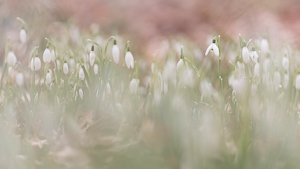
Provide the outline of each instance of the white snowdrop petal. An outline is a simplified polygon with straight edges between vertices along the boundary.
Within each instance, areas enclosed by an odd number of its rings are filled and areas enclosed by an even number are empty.
[[[89,55],[90,66],[93,66],[95,61],[95,52],[93,51],[91,51]]]
[[[46,77],[45,81],[47,85],[51,85],[50,84],[52,80],[52,78],[50,73],[49,71],[46,75]]]
[[[94,64],[94,74],[97,75],[98,73],[98,64]]]
[[[66,76],[69,72],[69,67],[67,63],[64,63],[63,67],[63,71]]]
[[[134,59],[132,53],[129,51],[127,51],[125,57],[125,63],[128,69],[132,68],[133,70],[134,66]]]
[[[182,69],[184,66],[184,64],[183,59],[180,59],[177,64],[177,68],[176,66],[177,70],[177,71]]]
[[[249,56],[249,51],[247,47],[243,47],[242,50],[242,56],[244,63],[248,63],[250,59]]]
[[[52,59],[52,55],[49,49],[47,48],[46,48],[43,54],[43,62],[46,63],[50,63],[51,59]]]
[[[129,90],[130,88],[130,93],[132,94],[136,94],[138,89],[139,83],[139,79],[137,79],[133,78],[130,83],[129,88],[130,86]]]
[[[210,44],[205,53],[205,55],[208,55],[209,51],[212,50],[213,46],[213,44]]]
[[[80,98],[83,99],[83,90],[80,88],[78,91]]]
[[[23,86],[24,82],[24,77],[22,73],[18,73],[16,76],[16,82],[18,86]]]
[[[16,64],[17,60],[16,56],[15,55],[11,50],[9,53],[8,51],[7,57],[7,61],[8,65],[13,66]]]
[[[112,54],[114,62],[117,64],[119,63],[119,58],[120,54],[119,53],[119,49],[117,45],[113,45],[112,50]]]
[[[20,41],[23,43],[25,43],[27,38],[27,35],[25,30],[23,29],[21,29],[19,36],[20,37]]]
[[[84,73],[83,68],[80,68],[79,73],[79,78],[80,80],[84,80],[85,76]]]
[[[212,45],[214,54],[217,56],[219,56],[219,50],[218,46],[214,43]]]

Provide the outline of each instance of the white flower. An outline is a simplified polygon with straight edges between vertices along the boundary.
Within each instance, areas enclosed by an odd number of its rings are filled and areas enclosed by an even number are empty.
[[[260,64],[258,63],[256,63],[254,67],[254,74],[257,78],[260,74]]]
[[[205,53],[205,55],[208,55],[208,52],[212,50],[216,56],[219,56],[219,49],[217,45],[215,43],[215,38],[212,43],[213,44],[210,44]]]
[[[125,57],[125,62],[128,69],[132,68],[133,70],[134,66],[134,59],[132,53],[129,51],[127,51]]]
[[[31,62],[31,66],[30,66],[32,71],[36,71],[40,69],[41,67],[41,61],[39,57],[32,57]]]
[[[52,80],[51,73],[48,71],[47,75],[46,73],[45,83],[48,85],[50,85]]]
[[[54,62],[55,62],[55,54],[54,50],[51,50],[51,61]]]
[[[295,84],[296,89],[300,89],[300,75],[299,73],[296,77]]]
[[[47,48],[46,48],[43,54],[43,62],[46,63],[50,63],[51,59],[52,59],[52,55],[49,49]]]
[[[249,56],[250,55],[249,52],[248,48],[246,46],[242,48],[242,56],[244,63],[248,63],[250,59]]]
[[[94,74],[97,75],[98,73],[98,64],[94,64]]]
[[[25,43],[26,41],[26,35],[27,37],[26,32],[24,29],[21,29],[20,33],[19,34],[20,39],[22,43]]]
[[[139,79],[137,79],[133,78],[130,83],[130,93],[132,94],[136,94],[138,90],[139,83]]]
[[[61,64],[59,59],[57,59],[56,62],[57,69],[60,70],[61,68]]]
[[[112,53],[113,59],[116,64],[118,64],[119,60],[119,49],[117,45],[113,45],[112,49]]]
[[[258,55],[256,51],[254,50],[253,49],[250,53],[250,57],[253,62],[257,63],[258,61]]]
[[[180,59],[178,62],[176,67],[177,71],[181,70],[184,66],[184,62],[183,59]]]
[[[84,80],[85,77],[84,72],[82,67],[80,67],[79,74],[79,78],[80,80]]]
[[[65,75],[67,75],[69,71],[69,67],[67,63],[65,62],[63,65],[63,71]]]
[[[93,66],[95,61],[95,52],[92,50],[89,54],[90,67],[91,66]]]
[[[78,90],[80,98],[83,99],[83,90],[81,88]]]
[[[16,76],[16,82],[18,86],[23,86],[24,82],[24,77],[22,73],[18,73]]]
[[[285,70],[288,70],[289,68],[289,60],[286,56],[282,58],[282,65]]]
[[[16,56],[15,55],[11,50],[9,53],[8,51],[7,60],[8,65],[13,66],[16,64],[17,60]]]
[[[268,52],[269,50],[269,44],[267,40],[266,39],[262,39],[261,42],[261,52],[264,54]]]

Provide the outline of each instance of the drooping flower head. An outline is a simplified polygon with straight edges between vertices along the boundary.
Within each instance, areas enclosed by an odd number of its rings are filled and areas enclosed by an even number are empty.
[[[217,45],[216,44],[216,40],[214,39],[213,38],[212,42],[207,49],[205,53],[205,55],[209,55],[207,54],[211,51],[213,51],[213,53],[217,56],[219,56],[219,49]]]

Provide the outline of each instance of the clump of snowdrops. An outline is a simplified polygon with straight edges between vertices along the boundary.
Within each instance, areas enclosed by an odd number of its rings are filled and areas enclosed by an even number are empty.
[[[19,44],[31,51],[28,55],[18,56],[13,43],[7,41],[3,65],[1,69],[0,94],[0,168],[28,169],[41,168],[106,168],[110,169],[117,168],[231,168],[299,168],[300,164],[299,115],[299,95],[300,83],[298,50],[282,43],[280,47],[271,44],[267,38],[245,40],[240,35],[236,42],[222,41],[220,36],[213,37],[206,51],[189,42],[172,39],[164,42],[159,50],[160,56],[155,54],[152,62],[136,55],[130,48],[130,43],[117,36],[106,37],[95,34],[82,33],[75,37],[70,30],[66,36],[59,39],[45,38],[45,45],[32,46],[30,34],[25,22],[19,18],[22,24],[19,34]]]

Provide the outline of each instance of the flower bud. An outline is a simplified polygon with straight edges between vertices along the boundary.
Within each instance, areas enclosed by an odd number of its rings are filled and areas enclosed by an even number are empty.
[[[119,60],[119,54],[120,56],[119,51],[119,49],[117,45],[115,43],[112,48],[112,53],[113,59],[116,64],[118,64]]]
[[[43,54],[43,62],[46,63],[50,63],[52,56],[52,55],[49,49],[47,48],[46,48]]]
[[[249,54],[250,56],[249,51],[247,47],[243,47],[242,50],[242,56],[244,63],[248,63],[250,59],[249,56]]]
[[[32,57],[31,62],[31,69],[32,71],[36,71],[40,69],[41,67],[41,61],[39,57]]]
[[[81,87],[78,91],[79,93],[80,98],[83,99],[83,91]]]
[[[21,29],[19,36],[22,43],[25,43],[26,41],[26,37],[27,39],[26,35],[27,37],[26,31],[23,29]]]
[[[84,72],[82,67],[80,67],[79,74],[79,78],[80,80],[84,80],[85,78]]]
[[[137,79],[133,78],[130,83],[130,87],[129,85],[130,89],[130,93],[132,94],[136,94],[138,90],[139,83],[139,79]]]
[[[94,64],[94,74],[97,75],[98,73],[98,64]]]
[[[24,77],[22,73],[18,73],[16,76],[16,84],[19,86],[23,86],[24,82]]]
[[[269,44],[267,40],[266,39],[262,39],[261,42],[261,51],[264,55],[265,54],[269,51]]]
[[[13,66],[16,64],[17,60],[16,56],[15,55],[11,50],[9,53],[8,51],[7,57],[7,61],[8,65]]]
[[[48,71],[45,78],[45,83],[49,86],[51,84],[52,80],[51,73]]]
[[[127,51],[125,57],[125,62],[128,69],[132,68],[133,70],[134,66],[134,59],[132,53],[129,51]]]
[[[95,61],[95,56],[96,58],[94,50],[94,46],[92,46],[92,50],[90,51],[89,56],[90,66],[93,66]]]
[[[67,63],[65,62],[63,65],[63,71],[65,75],[67,75],[69,71],[69,68]]]

